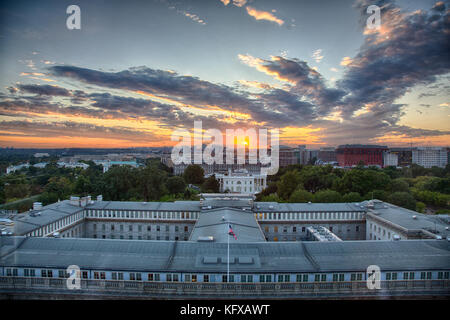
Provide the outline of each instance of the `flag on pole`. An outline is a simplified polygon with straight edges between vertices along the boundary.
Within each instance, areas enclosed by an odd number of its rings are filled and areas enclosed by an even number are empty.
[[[233,236],[235,239],[236,241],[237,239],[237,237],[234,232],[231,226],[231,224],[229,224],[229,229],[228,234]]]

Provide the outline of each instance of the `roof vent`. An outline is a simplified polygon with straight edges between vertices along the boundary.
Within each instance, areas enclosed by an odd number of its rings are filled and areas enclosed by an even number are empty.
[[[212,236],[199,236],[197,239],[198,242],[212,242],[214,241],[214,237]]]
[[[412,216],[413,219],[417,219],[417,216],[415,215]]]
[[[42,208],[42,203],[40,202],[34,202],[33,205],[33,210],[41,210]]]

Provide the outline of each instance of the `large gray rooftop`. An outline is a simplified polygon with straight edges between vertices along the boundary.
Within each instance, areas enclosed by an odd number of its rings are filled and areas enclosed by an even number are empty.
[[[185,201],[163,202],[143,202],[121,201],[94,201],[94,203],[87,205],[85,209],[94,209],[117,210],[133,210],[156,211],[199,211],[201,210],[199,201]]]
[[[82,269],[129,271],[184,272],[226,272],[227,243],[210,243],[187,241],[180,242],[166,241],[47,238],[1,237],[3,242],[0,251],[0,266],[42,267],[64,269],[73,264],[78,265]],[[230,243],[230,272],[340,272],[365,271],[370,264],[378,265],[382,271],[433,270],[450,270],[450,242],[445,240],[408,240],[406,241],[366,241],[320,242],[274,242]]]
[[[372,209],[369,208],[369,212],[380,218],[388,221],[391,223],[411,231],[416,230],[425,230],[440,236],[445,239],[445,238],[450,236],[450,219],[448,215],[428,215],[396,206],[385,202],[383,202],[379,205]]]
[[[265,241],[265,238],[255,217],[252,211],[248,211],[240,209],[226,208],[221,208],[219,209],[214,209],[202,212],[199,217],[190,236],[190,240],[196,241],[200,238],[209,237],[213,237],[215,242],[250,242]],[[231,224],[233,231],[238,239],[236,239],[232,236],[228,235],[229,228],[229,224]]]
[[[17,215],[14,220],[14,230],[15,234],[25,234],[35,229],[46,225],[56,221],[60,219],[83,210],[82,207],[75,206],[70,204],[68,200],[62,201],[45,206],[42,210],[34,211],[29,212]]]

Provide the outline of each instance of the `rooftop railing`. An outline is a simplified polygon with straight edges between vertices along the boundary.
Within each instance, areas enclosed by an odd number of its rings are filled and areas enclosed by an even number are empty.
[[[83,295],[127,296],[176,298],[187,297],[213,298],[226,297],[241,298],[250,297],[272,298],[287,297],[295,298],[310,297],[356,297],[361,296],[374,297],[421,295],[450,296],[450,280],[403,280],[381,281],[381,289],[368,289],[365,281],[339,282],[277,283],[229,283],[213,282],[209,283],[199,282],[156,282],[113,280],[81,280],[81,289],[67,289],[66,279],[60,278],[1,277],[0,278],[0,296],[4,294],[19,294],[23,296],[31,296],[36,293],[44,294]]]

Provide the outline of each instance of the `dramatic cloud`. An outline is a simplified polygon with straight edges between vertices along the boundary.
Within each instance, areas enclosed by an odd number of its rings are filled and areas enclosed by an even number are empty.
[[[283,20],[278,18],[273,14],[269,12],[255,9],[255,8],[248,6],[246,8],[248,14],[253,17],[257,20],[265,20],[277,23],[280,26],[284,24]]]
[[[71,96],[70,92],[66,89],[61,87],[50,85],[39,85],[31,84],[29,85],[18,85],[18,87],[21,91],[29,93],[41,95],[56,96]]]
[[[438,10],[425,11],[421,10],[410,13],[404,13],[390,1],[358,1],[356,7],[363,12],[368,5],[377,4],[382,8],[382,25],[380,29],[365,29],[366,38],[358,53],[347,66],[343,79],[338,82],[338,86],[351,93],[345,100],[346,107],[343,111],[350,115],[365,104],[372,103],[392,104],[396,99],[404,95],[408,89],[419,84],[426,84],[434,82],[437,76],[450,72],[450,60],[447,55],[450,50],[450,44],[448,37],[450,33],[449,12],[442,9],[443,4],[437,5]]]
[[[314,52],[312,56],[313,59],[318,63],[322,62],[320,61],[325,57],[322,54],[322,49],[319,49],[315,51]]]

